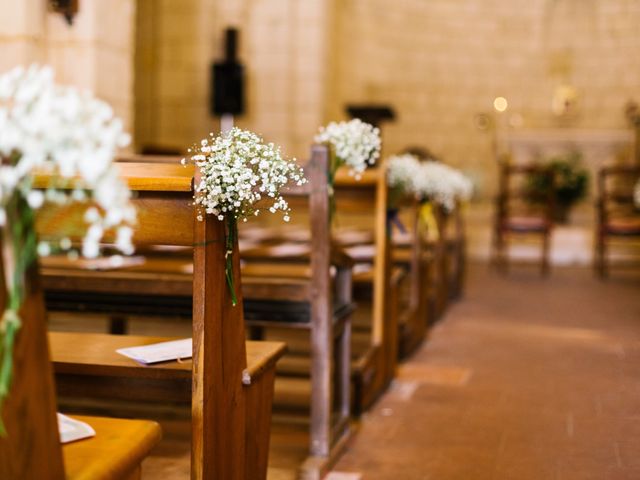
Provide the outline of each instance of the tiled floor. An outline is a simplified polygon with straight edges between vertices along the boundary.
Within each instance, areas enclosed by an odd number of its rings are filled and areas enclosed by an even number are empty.
[[[539,278],[533,269],[516,269],[505,277],[491,273],[484,267],[472,268],[466,298],[452,308],[446,317],[434,330],[427,344],[401,368],[395,385],[364,420],[358,436],[335,469],[340,471],[361,473],[363,480],[483,480],[640,479],[640,277],[624,275],[604,283],[593,279],[588,269],[556,269],[548,279]]]
[[[336,468],[336,472],[361,474],[361,480],[640,480],[640,275],[616,275],[606,282],[595,280],[588,269],[555,269],[547,280],[539,277],[535,268],[514,268],[506,277],[491,272],[483,264],[471,267],[466,297],[450,309],[446,317],[436,326],[422,349],[400,368],[395,384],[361,423],[357,436]],[[180,480],[189,478],[189,410],[171,409],[163,412],[145,412],[152,418],[163,416],[164,441],[144,465],[144,479]],[[295,480],[295,464],[303,459],[308,437],[301,426],[285,429],[275,426],[269,480]],[[138,334],[157,325],[141,323],[133,326]],[[188,326],[177,324],[164,334],[176,334]],[[346,476],[334,475],[334,479],[357,479],[358,475]]]

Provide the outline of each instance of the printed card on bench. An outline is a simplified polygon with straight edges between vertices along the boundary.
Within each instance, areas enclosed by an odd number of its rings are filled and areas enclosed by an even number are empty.
[[[57,413],[58,425],[60,440],[60,442],[64,444],[87,438],[95,437],[96,433],[95,431],[89,424],[71,418],[60,413]]]
[[[148,345],[119,349],[116,352],[143,364],[151,364],[181,359],[187,359],[192,357],[192,338],[165,342]]]

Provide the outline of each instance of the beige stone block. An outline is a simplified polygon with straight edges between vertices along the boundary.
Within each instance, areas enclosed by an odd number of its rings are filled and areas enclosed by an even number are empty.
[[[46,50],[46,60],[54,69],[56,73],[56,81],[63,84],[73,85],[79,88],[90,90],[95,93],[96,87],[96,63],[95,50],[92,45],[86,43],[68,44],[64,44],[50,43]]]
[[[21,65],[26,66],[35,62],[43,62],[44,54],[40,43],[32,40],[25,39],[21,40],[0,41],[0,72],[5,72],[17,66]]]
[[[19,1],[9,0],[0,0],[0,32],[0,37],[39,37],[43,35],[44,31],[44,23],[46,3],[35,0],[23,0]]]
[[[133,72],[133,58],[131,53],[125,50],[119,50],[107,48],[100,48],[95,51],[95,59],[96,77],[95,90],[98,95],[102,95],[128,102],[133,102],[134,81]]]

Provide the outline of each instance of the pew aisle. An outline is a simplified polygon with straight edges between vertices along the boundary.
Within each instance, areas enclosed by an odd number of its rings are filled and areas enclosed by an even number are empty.
[[[398,377],[389,391],[362,422],[357,438],[335,468],[340,471],[361,473],[363,480],[472,479],[640,479],[638,400],[640,341],[638,322],[640,318],[640,273],[618,274],[605,283],[596,280],[588,269],[557,268],[549,279],[541,279],[534,269],[513,270],[507,278],[489,270],[486,265],[471,265],[465,299],[453,305],[415,356],[399,368]]]

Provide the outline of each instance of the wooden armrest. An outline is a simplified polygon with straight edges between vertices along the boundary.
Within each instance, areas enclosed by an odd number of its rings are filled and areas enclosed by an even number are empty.
[[[51,356],[56,373],[80,375],[95,375],[158,379],[180,379],[191,378],[192,363],[190,359],[180,362],[174,361],[145,366],[117,353],[118,349],[164,342],[179,339],[168,337],[156,337],[66,332],[49,332]],[[286,344],[279,342],[246,341],[247,365],[246,370],[251,380],[275,364],[286,350]]]
[[[161,428],[156,422],[149,421],[77,416],[72,417],[88,424],[97,432],[95,437],[78,441],[63,445],[63,452],[66,476],[67,480],[111,480],[127,478],[135,478],[131,475],[135,473],[144,459],[161,439]]]

